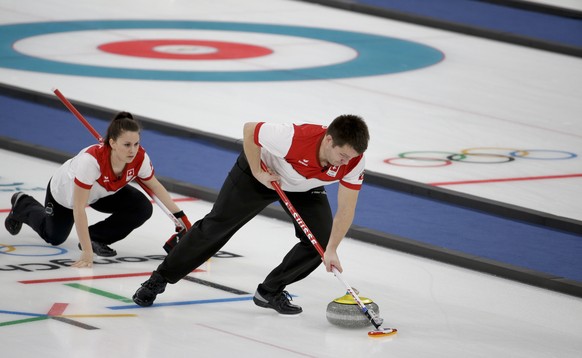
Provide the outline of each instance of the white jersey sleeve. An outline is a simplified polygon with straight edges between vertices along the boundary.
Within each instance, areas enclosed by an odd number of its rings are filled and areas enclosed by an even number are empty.
[[[92,187],[101,174],[97,160],[83,149],[78,155],[70,159],[61,166],[57,170],[53,175],[51,179],[51,192],[55,200],[62,206],[73,209],[73,195],[75,179],[88,187]]]
[[[154,174],[153,164],[152,163],[148,154],[144,152],[144,158],[142,164],[140,168],[137,176],[142,179],[146,181],[150,179],[151,179]]]
[[[294,133],[294,129],[293,125],[287,124],[263,123],[258,134],[257,143],[266,149],[271,154],[284,159],[290,148],[292,143]]]

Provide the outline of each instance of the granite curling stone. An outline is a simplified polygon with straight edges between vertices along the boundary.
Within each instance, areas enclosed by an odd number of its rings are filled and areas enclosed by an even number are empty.
[[[346,295],[335,299],[328,304],[326,312],[327,320],[331,323],[338,326],[348,328],[356,328],[365,327],[371,324],[370,320],[365,316],[355,300],[348,292]],[[365,297],[359,296],[360,299],[369,310],[373,310],[377,315],[379,312],[379,307],[370,299]]]

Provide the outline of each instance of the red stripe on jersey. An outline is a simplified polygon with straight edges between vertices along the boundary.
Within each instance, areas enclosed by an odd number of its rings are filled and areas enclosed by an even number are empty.
[[[147,178],[140,178],[140,180],[144,181],[148,181],[153,178],[155,173],[154,172],[153,167],[152,170],[152,174]]]
[[[260,122],[256,125],[254,133],[254,141],[257,146],[262,147],[262,146],[259,141],[259,135],[260,127],[266,122]]]
[[[343,181],[340,181],[341,185],[342,185],[350,189],[355,190],[360,190],[362,185],[358,185]]]
[[[92,188],[92,185],[88,185],[84,183],[83,183],[76,178],[74,180],[75,184],[84,189],[89,190]]]

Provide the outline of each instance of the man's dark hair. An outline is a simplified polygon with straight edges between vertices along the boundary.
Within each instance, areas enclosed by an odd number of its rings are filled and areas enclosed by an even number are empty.
[[[333,146],[343,146],[347,144],[360,154],[364,153],[366,151],[370,137],[367,125],[360,116],[348,114],[344,114],[339,116],[333,120],[331,124],[328,126],[326,134],[330,134],[333,139]]]

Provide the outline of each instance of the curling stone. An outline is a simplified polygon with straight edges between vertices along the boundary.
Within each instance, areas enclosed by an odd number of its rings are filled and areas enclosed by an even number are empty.
[[[328,304],[326,314],[327,320],[331,323],[340,327],[355,328],[365,327],[371,324],[369,320],[362,312],[354,298],[348,293],[345,295],[335,299]],[[360,299],[368,309],[372,310],[376,313],[379,313],[379,307],[370,299],[365,297],[359,296]]]

